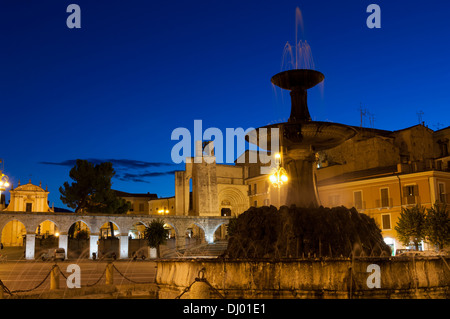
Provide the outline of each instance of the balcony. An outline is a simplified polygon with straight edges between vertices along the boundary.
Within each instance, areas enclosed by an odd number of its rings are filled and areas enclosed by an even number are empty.
[[[404,196],[403,199],[403,205],[419,205],[420,203],[420,197],[418,196],[411,195],[407,196]]]
[[[386,198],[384,199],[377,199],[375,202],[375,207],[381,210],[382,209],[389,209],[393,207],[393,198]]]

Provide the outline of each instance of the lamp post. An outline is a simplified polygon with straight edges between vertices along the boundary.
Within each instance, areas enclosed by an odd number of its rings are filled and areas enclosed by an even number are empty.
[[[0,171],[0,199],[1,197],[1,193],[7,189],[10,185],[8,176],[4,174]]]
[[[281,165],[281,156],[278,152],[275,156],[276,168],[274,168],[273,172],[270,176],[269,179],[271,182],[273,187],[277,188],[278,190],[278,201],[279,207],[281,207],[280,196],[281,186],[288,181],[288,177],[286,171]]]
[[[168,197],[167,199],[166,197],[167,201],[167,210],[165,206],[164,208],[157,211],[159,213],[157,214],[165,215],[169,214],[169,210],[168,208],[170,205]]]

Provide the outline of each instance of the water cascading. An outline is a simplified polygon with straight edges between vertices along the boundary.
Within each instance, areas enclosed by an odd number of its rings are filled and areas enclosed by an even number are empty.
[[[284,90],[290,91],[291,103],[290,117],[287,122],[263,126],[264,130],[257,129],[247,141],[258,146],[271,145],[271,129],[279,128],[280,144],[282,151],[283,165],[288,175],[290,181],[286,184],[287,192],[285,206],[295,205],[299,207],[316,207],[320,206],[315,179],[315,168],[317,164],[317,152],[338,146],[355,135],[356,130],[346,125],[327,122],[312,121],[307,102],[307,90],[323,82],[325,77],[321,72],[312,69],[314,65],[310,48],[306,41],[296,41],[295,47],[288,44],[284,47],[283,60],[283,65],[290,66],[295,68],[278,73],[271,78],[272,84]],[[300,24],[301,14],[296,13],[296,25]],[[288,56],[291,60],[285,61]],[[298,68],[304,66],[306,68]]]

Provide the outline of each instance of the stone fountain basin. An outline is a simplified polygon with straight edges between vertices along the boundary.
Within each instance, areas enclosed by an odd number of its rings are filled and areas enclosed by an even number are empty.
[[[276,128],[280,128],[280,136],[282,131],[285,133],[282,142],[282,147],[295,148],[310,148],[311,145],[314,151],[319,151],[329,149],[337,146],[356,135],[357,131],[351,127],[343,124],[315,121],[308,121],[306,122],[288,122],[269,125],[256,129],[246,136],[247,141],[264,149],[270,148],[271,142],[271,129]],[[266,132],[261,132],[261,128],[267,129]],[[259,145],[262,138],[263,142]]]
[[[271,78],[271,82],[275,85],[283,89],[290,90],[300,89],[305,90],[309,89],[315,86],[324,80],[324,76],[321,72],[313,70],[307,69],[296,69],[292,70],[288,70],[275,75]]]

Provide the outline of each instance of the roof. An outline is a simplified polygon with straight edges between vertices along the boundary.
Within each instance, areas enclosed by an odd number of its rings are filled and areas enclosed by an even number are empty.
[[[398,172],[397,165],[391,165],[393,166],[378,167],[357,171],[348,172],[343,174],[322,180],[318,182],[318,186],[323,186],[337,183],[342,182],[347,182],[354,181],[371,178],[375,178],[383,176],[388,176]]]
[[[413,126],[398,130],[392,132],[395,133],[408,130],[416,127],[422,127],[426,129],[432,133],[434,132],[433,130],[422,124],[416,124],[418,125],[413,125]]]
[[[40,192],[46,192],[42,188],[36,185],[33,185],[30,180],[30,182],[27,184],[21,185],[15,188],[10,190],[12,192],[23,191]]]

